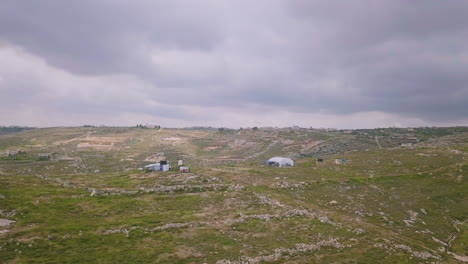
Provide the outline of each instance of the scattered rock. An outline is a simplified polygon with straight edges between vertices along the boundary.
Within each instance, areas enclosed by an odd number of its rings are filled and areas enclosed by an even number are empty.
[[[395,249],[400,249],[410,254],[415,257],[422,259],[427,259],[431,258],[439,260],[442,258],[440,256],[426,251],[416,251],[412,250],[412,248],[406,245],[402,244],[396,244],[391,241],[387,239],[384,239],[385,243],[386,244],[380,243],[374,244],[374,247],[377,247],[385,249],[389,253],[391,253],[395,251]]]
[[[468,262],[468,256],[463,256],[457,255],[451,252],[447,252],[456,259],[463,262]]]
[[[275,208],[281,208],[286,207],[278,201],[272,199],[266,196],[261,195],[257,193],[253,193],[259,200],[260,203],[269,205]]]
[[[411,220],[403,220],[407,227],[413,227],[414,222]]]
[[[15,223],[16,221],[4,219],[0,219],[0,227],[9,226],[11,224]]]
[[[228,191],[233,192],[239,192],[244,190],[245,188],[244,186],[237,184],[232,184],[234,185],[230,185],[228,189]]]
[[[432,239],[434,241],[444,246],[445,247],[449,246],[448,245],[448,244],[438,239],[433,236]]]
[[[153,229],[153,231],[156,230],[162,230],[176,228],[193,227],[198,226],[198,224],[194,222],[189,222],[185,223],[171,223],[165,224],[161,226],[159,226]]]
[[[255,219],[262,220],[267,222],[271,220],[273,218],[280,218],[280,215],[276,214],[260,214],[246,215],[241,212],[239,215],[240,215],[240,217],[236,219],[229,219],[223,222],[227,225],[232,225],[232,224],[244,222],[250,219]]]
[[[273,185],[274,188],[289,189],[294,189],[303,187],[308,184],[305,182],[292,183],[288,182],[283,182],[281,183],[277,183]]]
[[[131,228],[126,229],[128,228],[110,229],[111,230],[98,231],[99,234],[104,235],[114,234],[121,233],[128,237],[130,236],[130,232],[133,230],[137,229],[139,227],[129,227]],[[80,230],[80,235],[81,237],[82,233]]]
[[[16,215],[16,211],[14,208],[12,211],[8,212],[4,210],[0,209],[0,216],[7,217],[13,217]]]
[[[88,191],[90,191],[90,196],[104,196],[105,194],[104,192],[93,188],[88,188]]]
[[[293,255],[306,252],[315,251],[319,251],[323,247],[333,247],[339,249],[346,247],[339,242],[337,238],[331,238],[327,240],[322,240],[314,244],[296,244],[294,248],[279,248],[275,249],[273,254],[253,257],[243,256],[240,257],[239,260],[233,261],[224,259],[216,262],[216,264],[245,264],[243,263],[255,264],[265,262],[273,262],[278,261],[285,255]]]

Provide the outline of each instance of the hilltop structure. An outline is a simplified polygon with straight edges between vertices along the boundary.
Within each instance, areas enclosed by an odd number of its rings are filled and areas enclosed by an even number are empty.
[[[270,166],[274,166],[275,165],[279,167],[294,166],[294,162],[292,159],[284,157],[274,157],[265,162]]]

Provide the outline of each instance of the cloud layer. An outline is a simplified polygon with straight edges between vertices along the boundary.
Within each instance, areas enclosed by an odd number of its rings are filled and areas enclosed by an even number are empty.
[[[214,0],[136,1],[89,0],[69,2],[50,0],[32,2],[5,0],[0,8],[0,125],[16,124],[42,126],[91,124],[122,125],[149,123],[180,127],[196,125],[229,126],[299,126],[354,128],[363,127],[442,125],[468,125],[468,2],[452,0],[444,1],[363,0],[347,2],[297,0],[227,1]]]

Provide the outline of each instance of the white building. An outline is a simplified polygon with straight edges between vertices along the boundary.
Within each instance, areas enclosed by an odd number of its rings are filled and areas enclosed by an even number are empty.
[[[160,163],[154,163],[156,164],[151,164],[144,166],[144,169],[147,171],[159,171],[161,166]]]
[[[144,169],[147,171],[169,171],[171,168],[170,164],[165,164],[161,165],[160,163],[153,163],[155,164],[151,164],[144,166]]]
[[[292,159],[284,157],[274,157],[265,162],[266,163],[272,165],[270,164],[275,164],[279,166],[280,167],[290,166],[294,166],[294,162]]]
[[[170,169],[170,164],[163,164],[165,165],[161,165],[161,169],[159,170],[164,171],[169,171]]]
[[[335,159],[335,163],[338,164],[344,164],[348,162],[348,159]]]

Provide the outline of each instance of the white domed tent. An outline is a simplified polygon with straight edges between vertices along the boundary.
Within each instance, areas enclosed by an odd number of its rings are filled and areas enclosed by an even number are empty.
[[[280,167],[290,166],[294,166],[294,161],[292,159],[283,157],[274,157],[265,162],[269,164],[276,164]]]

